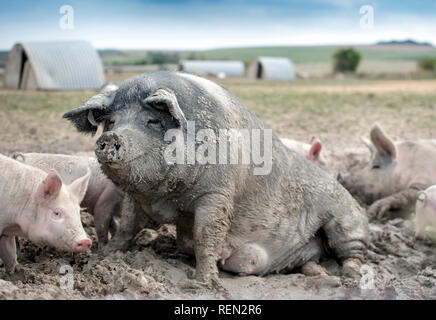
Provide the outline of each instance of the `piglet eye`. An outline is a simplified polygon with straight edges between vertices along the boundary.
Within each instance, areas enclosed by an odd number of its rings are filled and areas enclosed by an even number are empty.
[[[52,212],[52,218],[57,220],[63,218],[63,214],[61,210],[57,209],[53,209]]]

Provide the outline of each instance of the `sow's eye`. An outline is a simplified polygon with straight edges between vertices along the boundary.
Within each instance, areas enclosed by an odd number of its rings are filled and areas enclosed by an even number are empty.
[[[57,209],[52,209],[51,212],[51,218],[54,220],[60,220],[64,218],[64,214],[63,214],[62,210],[55,208]]]
[[[106,126],[108,130],[111,130],[113,127],[115,123],[115,120],[113,119],[108,119],[106,122]]]
[[[380,165],[376,164],[375,163],[372,167],[372,169],[380,169]]]
[[[160,120],[155,118],[149,118],[147,122],[147,127],[157,130],[161,130],[163,128]]]

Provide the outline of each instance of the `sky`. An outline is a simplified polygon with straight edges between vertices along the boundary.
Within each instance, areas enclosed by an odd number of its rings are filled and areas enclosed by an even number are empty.
[[[418,41],[427,41],[436,45],[436,0],[399,1],[389,0],[364,1],[356,0],[308,0],[304,1],[288,0],[218,0],[214,1],[180,0],[116,1],[104,0],[88,1],[66,0],[58,1],[0,0],[0,50],[9,50],[15,42],[30,41],[48,41],[87,40],[97,48],[138,49],[174,49],[181,50],[218,48],[225,47],[302,45],[371,44],[381,40],[401,40],[411,38]],[[67,20],[72,14],[60,13],[60,8],[64,5],[69,5],[73,10],[73,19]],[[364,5],[370,6],[370,11],[363,10]],[[373,12],[372,25],[369,11]]]

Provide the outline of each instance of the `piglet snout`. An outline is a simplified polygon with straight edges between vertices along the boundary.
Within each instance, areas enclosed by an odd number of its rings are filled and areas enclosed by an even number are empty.
[[[92,244],[92,240],[88,238],[87,238],[80,240],[75,242],[75,243],[73,247],[74,252],[86,252],[91,249]]]

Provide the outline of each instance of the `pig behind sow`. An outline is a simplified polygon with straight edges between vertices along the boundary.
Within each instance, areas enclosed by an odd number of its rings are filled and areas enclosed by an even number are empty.
[[[326,166],[326,162],[323,157],[321,153],[322,145],[320,140],[316,137],[312,137],[309,144],[305,143],[295,140],[284,138],[281,139],[282,143],[287,147],[296,152],[307,159],[322,167]]]
[[[311,259],[311,242],[321,228],[327,236],[328,243],[343,263],[343,275],[357,275],[367,242],[367,221],[359,206],[346,190],[320,168],[284,146],[280,139],[272,135],[272,162],[269,174],[254,175],[255,163],[226,165],[200,164],[172,164],[165,161],[164,153],[171,141],[165,141],[165,132],[171,129],[178,129],[186,140],[189,121],[194,121],[196,130],[209,128],[218,134],[219,129],[267,129],[264,123],[252,113],[230,92],[208,80],[184,73],[156,72],[136,77],[124,82],[116,90],[95,96],[83,106],[66,113],[64,117],[72,121],[80,132],[95,133],[98,124],[104,125],[104,131],[96,143],[96,155],[108,177],[127,192],[127,196],[140,203],[145,212],[155,221],[177,224],[177,237],[191,238],[196,259],[196,279],[209,284],[218,281],[217,261],[228,259],[241,248],[251,243],[261,256],[260,270],[255,273],[260,275],[292,269]],[[115,249],[123,247],[135,212],[126,210],[121,218],[120,228],[125,230],[117,234],[110,243]],[[242,266],[240,272],[248,270]],[[220,150],[218,140],[216,150]],[[197,140],[199,145],[206,143]]]
[[[370,142],[366,141],[371,153],[371,159],[367,166],[359,166],[360,170],[355,170],[338,176],[338,180],[349,190],[351,194],[363,202],[369,205],[368,214],[371,218],[382,218],[385,213],[391,210],[411,211],[417,199],[418,192],[436,183],[436,140],[394,141],[385,133],[379,125],[375,124],[370,132]]]

